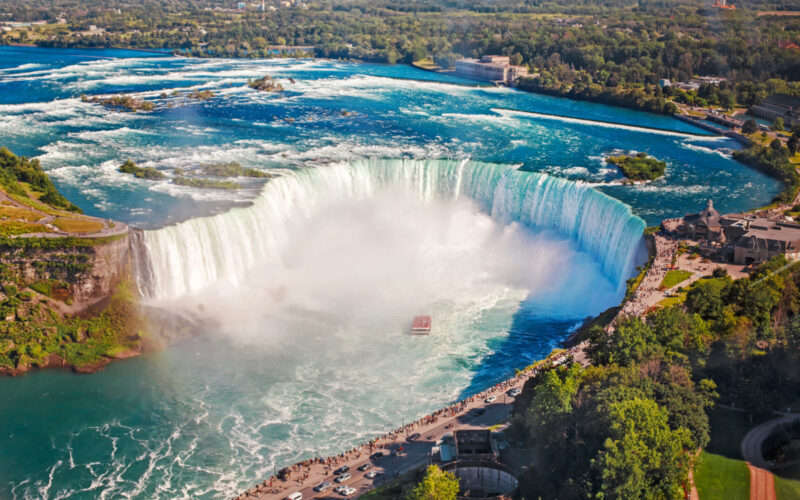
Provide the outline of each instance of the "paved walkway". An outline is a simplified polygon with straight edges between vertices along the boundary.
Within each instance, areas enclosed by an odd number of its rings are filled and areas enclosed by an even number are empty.
[[[618,320],[626,316],[643,315],[652,307],[665,297],[664,292],[658,290],[668,269],[672,262],[672,258],[678,246],[678,242],[673,241],[657,233],[654,237],[656,249],[656,254],[654,260],[643,279],[631,298],[625,302],[617,315],[611,324],[615,324]]]
[[[351,478],[342,483],[357,490],[353,497],[357,497],[394,478],[428,463],[433,447],[445,435],[461,429],[483,429],[508,419],[515,400],[506,393],[514,388],[522,389],[525,382],[539,371],[532,370],[520,374],[479,394],[446,408],[366,444],[339,455],[322,460],[314,460],[293,466],[292,479],[283,481],[273,477],[235,498],[239,499],[284,500],[290,493],[301,492],[304,500],[344,498],[332,490],[339,484],[334,482],[333,470],[345,465],[350,467]],[[568,352],[551,358],[558,365],[575,352],[575,347]],[[324,492],[316,492],[313,488],[326,480],[334,484]],[[359,471],[358,467],[368,462],[374,466],[367,471]],[[368,471],[378,471],[378,476],[371,480],[365,476]],[[368,458],[374,452],[383,452],[383,457],[373,459]],[[402,449],[399,456],[392,456],[392,452]],[[409,436],[419,434],[418,438],[409,441]],[[496,400],[488,401],[489,396],[494,396]]]
[[[659,234],[655,234],[656,256],[642,281],[630,299],[626,301],[611,324],[612,326],[621,318],[634,315],[643,316],[663,300],[678,293],[678,288],[686,289],[694,282],[704,277],[711,275],[716,268],[723,267],[733,279],[737,279],[749,275],[749,270],[742,266],[730,264],[711,262],[703,262],[701,258],[689,259],[690,252],[686,252],[675,259],[675,269],[688,271],[692,273],[690,277],[678,284],[668,289],[660,290],[661,283],[672,265],[673,258],[683,240],[673,240]],[[696,243],[686,240],[690,246]]]

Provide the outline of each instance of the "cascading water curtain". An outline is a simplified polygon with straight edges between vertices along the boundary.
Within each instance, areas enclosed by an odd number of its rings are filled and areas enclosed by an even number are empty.
[[[147,284],[140,287],[144,295],[156,299],[174,299],[201,291],[223,280],[236,284],[244,280],[256,265],[280,266],[282,250],[287,243],[286,225],[290,219],[309,215],[327,203],[343,200],[369,197],[386,188],[406,188],[416,193],[423,202],[437,197],[446,198],[469,197],[494,218],[507,223],[516,221],[534,229],[550,229],[574,241],[580,249],[596,258],[607,276],[620,286],[631,271],[634,256],[641,243],[644,221],[633,215],[627,205],[596,190],[584,183],[570,181],[539,173],[517,171],[513,166],[461,160],[399,160],[372,159],[293,171],[269,181],[252,206],[237,208],[216,216],[197,218],[158,230],[145,232],[143,242],[147,262],[141,266],[149,275],[139,278]]]

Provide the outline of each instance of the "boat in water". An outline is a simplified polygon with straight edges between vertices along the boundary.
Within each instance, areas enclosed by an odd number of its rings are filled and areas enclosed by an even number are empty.
[[[415,316],[412,322],[411,333],[413,335],[427,335],[430,333],[431,323],[431,316],[420,315],[419,316]]]

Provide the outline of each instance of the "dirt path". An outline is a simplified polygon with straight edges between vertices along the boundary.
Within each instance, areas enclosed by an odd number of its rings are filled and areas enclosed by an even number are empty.
[[[776,500],[776,495],[774,485],[774,477],[772,473],[762,468],[752,466],[748,462],[748,467],[750,471],[751,484],[750,487],[750,500]]]
[[[798,418],[797,414],[787,414],[782,417],[767,421],[749,431],[742,441],[740,447],[740,451],[743,458],[747,463],[750,470],[751,484],[751,500],[776,500],[776,495],[774,485],[774,475],[766,469],[771,465],[764,458],[761,452],[761,446],[764,439],[768,437],[775,425],[790,422]]]
[[[690,488],[687,498],[689,500],[699,500],[699,493],[696,487],[694,479],[694,467],[689,470],[688,481]],[[695,458],[695,464],[697,459],[702,451],[702,447],[694,454]]]

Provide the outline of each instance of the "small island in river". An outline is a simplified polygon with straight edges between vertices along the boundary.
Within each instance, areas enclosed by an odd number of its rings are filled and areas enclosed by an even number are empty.
[[[173,170],[175,175],[172,179],[172,183],[183,186],[212,189],[239,189],[244,186],[236,182],[229,180],[202,178],[204,177],[233,178],[245,177],[256,179],[266,179],[271,178],[272,174],[252,168],[246,168],[235,162],[228,162],[203,165],[195,169],[187,171],[186,169],[178,167]],[[141,167],[129,159],[119,167],[118,172],[130,174],[137,178],[148,180],[158,180],[168,178],[165,174],[154,167]]]
[[[666,168],[666,163],[649,156],[645,153],[639,153],[634,156],[620,155],[622,156],[610,156],[606,158],[606,162],[617,166],[625,177],[633,181],[651,181],[663,176]]]
[[[284,87],[270,76],[267,75],[259,79],[252,81],[248,81],[248,86],[256,90],[262,91],[273,92],[280,92],[284,90]]]
[[[151,102],[127,95],[118,95],[107,98],[93,97],[90,98],[84,95],[80,97],[83,102],[99,103],[107,108],[135,113],[140,111],[147,112],[153,111],[155,109],[155,105]]]
[[[148,180],[162,179],[166,177],[163,173],[153,167],[138,167],[132,160],[128,159],[118,170],[122,173],[133,174],[135,178],[150,179]]]

